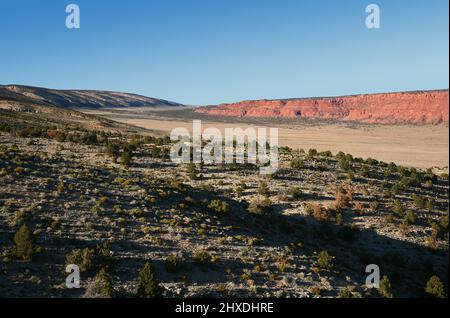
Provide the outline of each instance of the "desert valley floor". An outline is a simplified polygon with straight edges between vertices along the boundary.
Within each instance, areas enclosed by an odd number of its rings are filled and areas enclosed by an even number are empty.
[[[419,168],[435,168],[439,171],[448,171],[449,161],[449,130],[448,125],[426,125],[422,126],[406,125],[382,125],[317,121],[274,120],[247,118],[243,119],[222,117],[195,113],[190,109],[159,109],[145,107],[136,109],[122,109],[80,110],[87,113],[98,115],[112,120],[136,126],[159,131],[166,134],[176,127],[183,127],[192,130],[192,119],[202,119],[202,127],[216,127],[222,131],[229,127],[276,127],[279,131],[279,140],[280,146],[287,146],[297,149],[308,149],[313,148],[323,151],[329,150],[335,153],[341,151],[365,158],[376,158],[381,160]]]

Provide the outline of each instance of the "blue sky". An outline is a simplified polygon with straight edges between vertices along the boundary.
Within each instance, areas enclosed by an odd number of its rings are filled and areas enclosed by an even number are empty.
[[[130,0],[126,1],[82,0],[11,1],[0,0],[0,28],[2,35],[0,50],[0,84],[21,84],[66,89],[99,89],[131,92],[188,104],[211,104],[261,98],[285,98],[428,89],[448,88],[449,74],[448,0],[303,0]],[[65,26],[65,7],[70,3],[77,3],[81,10],[81,29],[68,31]],[[381,29],[373,30],[365,28],[365,6],[370,3],[377,3],[381,9]]]

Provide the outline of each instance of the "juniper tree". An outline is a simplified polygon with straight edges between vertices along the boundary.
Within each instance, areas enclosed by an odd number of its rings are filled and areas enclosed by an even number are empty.
[[[132,163],[132,153],[130,151],[126,150],[122,153],[121,158],[121,163],[126,167],[130,167]]]
[[[154,298],[160,296],[160,287],[155,275],[154,268],[150,263],[146,263],[139,273],[139,277],[138,280],[139,282],[137,296],[140,298]]]
[[[26,261],[31,261],[33,256],[38,250],[35,244],[35,238],[33,234],[27,225],[23,224],[16,233],[14,237],[15,246],[13,250],[13,255],[19,259]]]

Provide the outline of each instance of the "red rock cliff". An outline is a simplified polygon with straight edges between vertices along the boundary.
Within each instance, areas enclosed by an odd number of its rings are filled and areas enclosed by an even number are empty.
[[[266,117],[299,118],[330,119],[349,121],[355,121],[367,123],[394,124],[449,124],[449,99],[448,90],[434,91],[402,92],[398,93],[370,94],[336,97],[275,100],[265,100],[245,101],[237,103],[219,105],[215,107],[205,107],[196,109],[196,112],[212,115],[244,117]]]

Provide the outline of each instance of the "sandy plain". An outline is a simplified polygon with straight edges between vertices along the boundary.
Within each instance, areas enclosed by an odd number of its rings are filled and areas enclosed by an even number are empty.
[[[449,129],[448,125],[428,126],[396,125],[373,125],[337,122],[320,122],[304,120],[248,119],[225,117],[215,117],[196,113],[190,108],[157,109],[153,108],[140,108],[132,109],[79,110],[84,112],[101,116],[115,121],[161,132],[167,134],[176,127],[183,127],[192,132],[192,124],[194,119],[202,120],[202,128],[215,127],[223,132],[225,128],[240,127],[244,129],[250,127],[278,128],[279,146],[287,146],[297,149],[306,149],[314,148],[320,151],[330,150],[334,153],[341,151],[363,158],[373,158],[402,165],[420,168],[433,168],[442,172],[448,172],[449,160]]]

